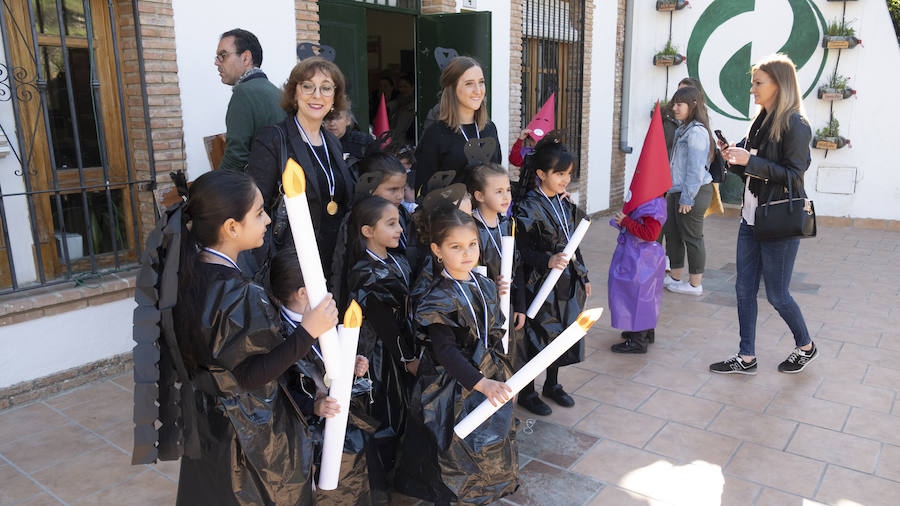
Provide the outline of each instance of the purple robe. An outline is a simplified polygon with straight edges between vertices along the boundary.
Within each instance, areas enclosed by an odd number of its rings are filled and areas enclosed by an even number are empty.
[[[629,331],[642,331],[656,327],[660,309],[665,269],[665,253],[662,245],[655,241],[645,241],[629,233],[625,227],[616,225],[611,219],[610,224],[619,230],[618,243],[609,268],[608,291],[608,300],[613,328]],[[629,214],[630,218],[643,224],[643,217],[653,218],[663,225],[667,219],[665,198],[659,197],[639,206]]]

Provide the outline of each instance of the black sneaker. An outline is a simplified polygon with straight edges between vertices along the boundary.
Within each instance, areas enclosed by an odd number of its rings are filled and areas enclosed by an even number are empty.
[[[746,362],[741,359],[739,354],[737,354],[724,361],[715,363],[710,365],[709,369],[711,372],[723,374],[736,374],[755,375],[757,372],[757,359],[754,357],[750,362]]]
[[[518,404],[534,414],[541,416],[549,416],[552,412],[550,406],[543,402],[538,395],[537,392],[531,392],[525,395],[520,395],[518,399]]]
[[[798,347],[793,350],[787,359],[778,365],[778,371],[791,374],[800,372],[813,360],[818,356],[817,348],[813,342],[812,348],[809,350],[803,350]]]
[[[543,396],[547,397],[553,400],[562,407],[570,407],[574,406],[575,402],[573,398],[569,394],[565,392],[563,388],[559,383],[549,388],[545,385],[542,392]]]

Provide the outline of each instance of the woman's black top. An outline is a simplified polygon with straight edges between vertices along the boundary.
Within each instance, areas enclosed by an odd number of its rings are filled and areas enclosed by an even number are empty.
[[[435,172],[451,170],[458,172],[454,182],[466,182],[470,171],[469,164],[464,152],[464,147],[467,141],[463,134],[453,130],[443,121],[436,121],[425,130],[416,150],[416,173],[415,188],[418,193],[422,187]],[[492,137],[497,141],[497,148],[490,160],[495,163],[501,163],[502,157],[496,126],[489,120],[484,127],[476,134],[475,123],[460,125],[469,139]]]

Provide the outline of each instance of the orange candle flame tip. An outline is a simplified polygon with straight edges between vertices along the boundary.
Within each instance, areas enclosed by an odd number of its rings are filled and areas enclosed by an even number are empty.
[[[350,304],[344,316],[344,320],[343,324],[345,328],[359,328],[361,325],[363,317],[361,308],[354,299]]]
[[[282,175],[282,186],[284,194],[287,198],[295,197],[304,193],[306,184],[305,179],[305,174],[301,166],[293,159],[289,158],[286,163],[284,171]]]
[[[584,310],[579,316],[576,322],[584,331],[588,331],[595,322],[599,320],[602,314],[603,310],[602,308],[593,308],[595,309]]]

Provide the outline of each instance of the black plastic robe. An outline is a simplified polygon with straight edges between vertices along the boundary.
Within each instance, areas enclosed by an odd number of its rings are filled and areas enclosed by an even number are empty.
[[[583,212],[566,199],[560,199],[565,213],[564,219],[558,219],[550,200],[539,191],[532,190],[515,206],[514,215],[517,222],[516,235],[517,246],[523,258],[526,283],[526,298],[529,306],[550,270],[548,264],[550,257],[563,251],[568,242],[563,226],[568,222],[569,236],[585,216]],[[525,338],[528,356],[532,358],[576,320],[583,309],[585,300],[585,285],[588,281],[587,272],[579,251],[575,253],[552,291],[534,318],[526,321]],[[557,367],[581,362],[584,358],[584,342],[580,340],[552,364]]]
[[[316,490],[315,499],[317,504],[351,505],[365,505],[373,503],[368,471],[367,452],[372,436],[377,427],[377,421],[370,415],[371,385],[365,377],[356,379],[351,395],[349,417],[345,436],[338,487],[333,491]],[[320,465],[325,419],[314,414],[313,407],[316,397],[329,395],[324,380],[325,368],[322,360],[313,349],[291,369],[287,384],[292,396],[297,402],[309,422],[311,433],[315,448],[315,463]],[[293,331],[293,327],[282,317],[282,334],[287,335]]]
[[[381,261],[366,253],[351,269],[348,275],[349,298],[356,300],[360,306],[364,317],[360,335],[359,353],[369,359],[369,369],[373,384],[374,414],[379,424],[374,440],[377,458],[370,461],[370,472],[376,489],[387,491],[388,487],[387,475],[394,467],[395,451],[405,423],[406,409],[405,383],[409,374],[405,372],[404,362],[416,358],[408,315],[409,282],[411,271],[406,258],[401,255],[393,254]]]
[[[410,398],[409,413],[395,476],[395,488],[402,493],[436,503],[455,502],[488,504],[515,492],[518,487],[518,456],[512,403],[508,402],[485,423],[462,440],[453,433],[454,426],[485,399],[484,395],[474,390],[467,390],[438,363],[430,346],[429,327],[443,327],[452,329],[460,353],[487,378],[504,382],[510,375],[510,365],[501,345],[503,317],[499,310],[496,287],[492,281],[476,274],[476,278],[487,301],[487,344],[477,336],[476,325],[480,327],[484,339],[483,307],[478,289],[470,282],[460,282],[478,317],[478,323],[474,321],[468,305],[453,280],[441,277],[419,302],[415,315],[416,337],[425,349]]]

